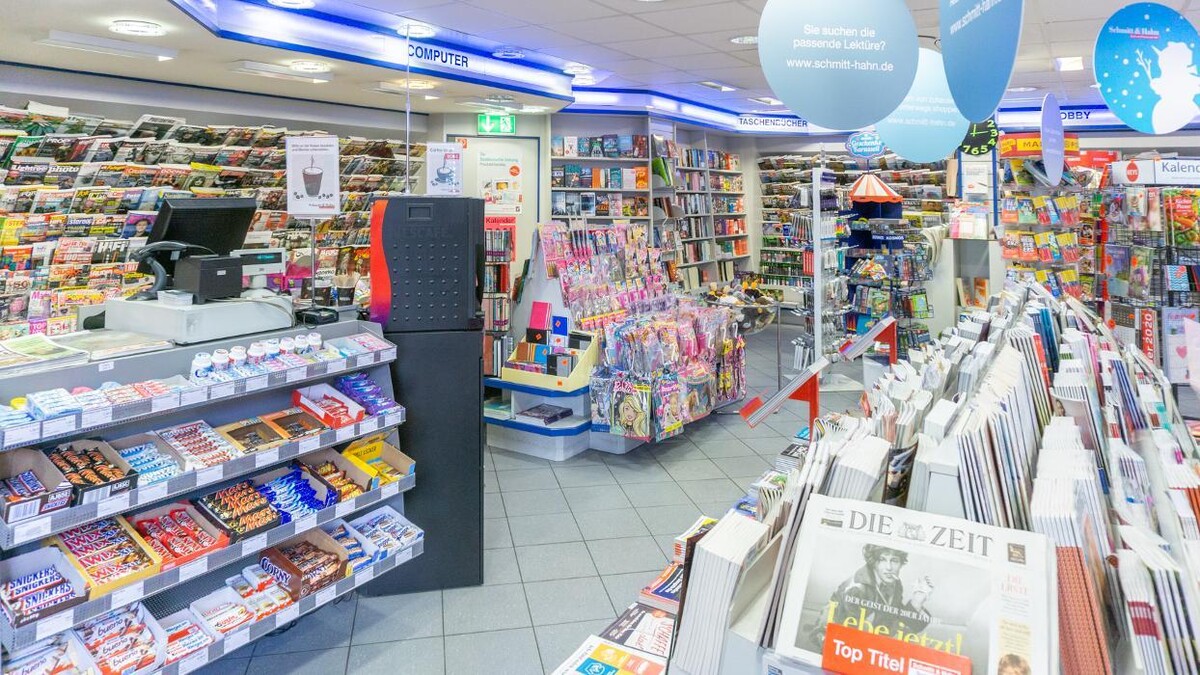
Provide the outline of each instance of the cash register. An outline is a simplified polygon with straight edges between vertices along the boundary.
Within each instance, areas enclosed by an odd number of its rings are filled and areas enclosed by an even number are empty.
[[[127,299],[115,299],[105,302],[105,326],[110,329],[134,331],[188,344],[292,327],[294,321],[291,297],[265,291],[264,274],[284,271],[284,255],[280,249],[241,249],[256,211],[256,200],[249,198],[197,198],[165,201],[160,209],[146,246],[132,254],[142,270],[156,277],[151,289]],[[244,293],[241,280],[248,272],[256,281],[250,291]]]

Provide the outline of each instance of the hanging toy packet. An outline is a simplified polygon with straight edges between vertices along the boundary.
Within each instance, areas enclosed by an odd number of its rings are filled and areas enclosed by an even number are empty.
[[[678,377],[675,373],[665,373],[653,381],[654,426],[655,430],[655,441],[661,441],[681,433],[684,425],[683,394]]]

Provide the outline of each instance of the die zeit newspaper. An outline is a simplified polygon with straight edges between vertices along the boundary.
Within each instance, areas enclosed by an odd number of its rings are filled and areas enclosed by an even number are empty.
[[[958,519],[885,505],[813,495],[807,506],[785,597],[777,651],[787,658],[820,666],[827,624],[834,623],[969,658],[975,674],[1001,675],[1058,672],[1058,651],[1051,639],[1057,637],[1056,567],[1049,541],[1041,534],[988,526]]]

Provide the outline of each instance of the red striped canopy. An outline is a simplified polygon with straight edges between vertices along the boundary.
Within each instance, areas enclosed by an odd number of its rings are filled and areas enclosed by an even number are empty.
[[[874,173],[864,173],[854,184],[850,191],[850,198],[853,202],[898,203],[902,202],[903,198]]]

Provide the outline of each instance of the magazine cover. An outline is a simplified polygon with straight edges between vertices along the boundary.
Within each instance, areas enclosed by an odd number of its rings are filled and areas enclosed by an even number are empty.
[[[969,658],[975,674],[1000,675],[1000,663],[1021,663],[1023,672],[1057,673],[1057,632],[1052,615],[1057,607],[1049,601],[1056,585],[1053,551],[1044,535],[982,525],[959,519],[871,503],[812,495],[806,508],[784,602],[777,652],[815,666],[820,665],[827,624],[834,623]]]
[[[1104,249],[1105,261],[1105,271],[1108,276],[1109,289],[1110,295],[1120,297],[1128,297],[1130,286],[1130,248],[1126,246],[1107,244]]]
[[[1200,309],[1193,307],[1165,307],[1162,311],[1162,328],[1163,370],[1169,382],[1180,384],[1188,383],[1188,349],[1185,337],[1184,326],[1185,320],[1200,321]]]
[[[1152,294],[1152,271],[1154,267],[1155,250],[1149,247],[1133,246],[1131,250],[1129,274],[1129,297],[1141,300],[1148,300]]]
[[[601,637],[619,645],[665,658],[669,656],[670,649],[675,623],[675,616],[665,611],[649,607],[638,602],[627,608],[623,614],[602,633]]]

